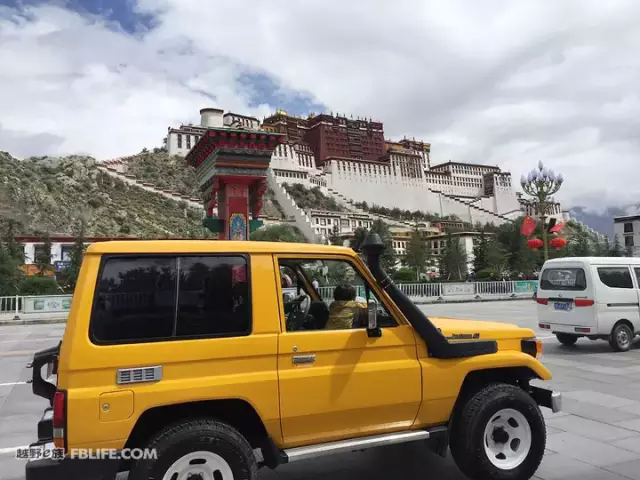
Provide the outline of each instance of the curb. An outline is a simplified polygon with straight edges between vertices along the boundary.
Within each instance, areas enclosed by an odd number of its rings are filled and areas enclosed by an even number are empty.
[[[23,325],[53,324],[66,323],[67,319],[65,317],[60,319],[41,319],[27,320],[23,319],[13,320],[0,320],[0,326]]]
[[[437,300],[427,301],[423,300],[413,301],[414,304],[419,305],[455,304],[466,303],[485,303],[501,301],[522,301],[527,300],[531,301],[534,300],[530,297],[516,297],[514,298],[509,297],[505,298],[488,298],[457,300]]]
[[[424,300],[420,301],[413,301],[414,304],[419,305],[429,305],[452,304],[475,303],[484,303],[500,301],[517,301],[532,300],[532,297],[520,297],[512,298],[509,297],[505,298],[474,299],[456,300],[436,300],[428,301]],[[62,318],[58,319],[42,319],[26,320],[22,319],[16,320],[0,320],[0,326],[14,326],[19,325],[21,326],[47,324],[65,324],[67,320],[66,318]]]

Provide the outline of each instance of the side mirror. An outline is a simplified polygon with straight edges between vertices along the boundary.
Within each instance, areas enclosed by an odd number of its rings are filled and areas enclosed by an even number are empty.
[[[368,304],[368,316],[367,333],[368,337],[381,337],[382,335],[381,329],[379,327],[377,321],[377,309],[378,307],[375,301],[370,300]]]

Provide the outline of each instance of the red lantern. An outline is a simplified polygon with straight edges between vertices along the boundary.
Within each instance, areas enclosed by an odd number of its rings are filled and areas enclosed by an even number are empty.
[[[558,250],[566,245],[567,243],[566,239],[561,237],[555,237],[550,241],[550,245]]]
[[[532,238],[527,241],[527,246],[533,250],[536,250],[542,247],[543,247],[544,244],[542,240],[537,238]]]

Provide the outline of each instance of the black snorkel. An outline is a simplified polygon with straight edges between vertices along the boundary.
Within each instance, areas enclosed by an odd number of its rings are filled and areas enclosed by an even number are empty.
[[[429,356],[436,358],[448,359],[469,357],[488,354],[497,353],[497,343],[491,340],[456,341],[451,343],[442,333],[428,318],[421,309],[416,306],[394,283],[381,266],[381,256],[386,247],[377,233],[369,233],[359,248],[366,256],[366,261],[371,272],[378,283],[395,303],[426,344]]]

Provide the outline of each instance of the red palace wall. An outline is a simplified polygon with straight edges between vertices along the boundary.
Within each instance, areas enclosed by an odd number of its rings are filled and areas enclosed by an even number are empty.
[[[381,124],[376,125],[379,131],[369,129],[363,130],[349,127],[317,123],[310,127],[305,136],[305,140],[312,148],[315,154],[316,164],[321,167],[327,157],[360,158],[358,159],[377,161],[387,153]]]

